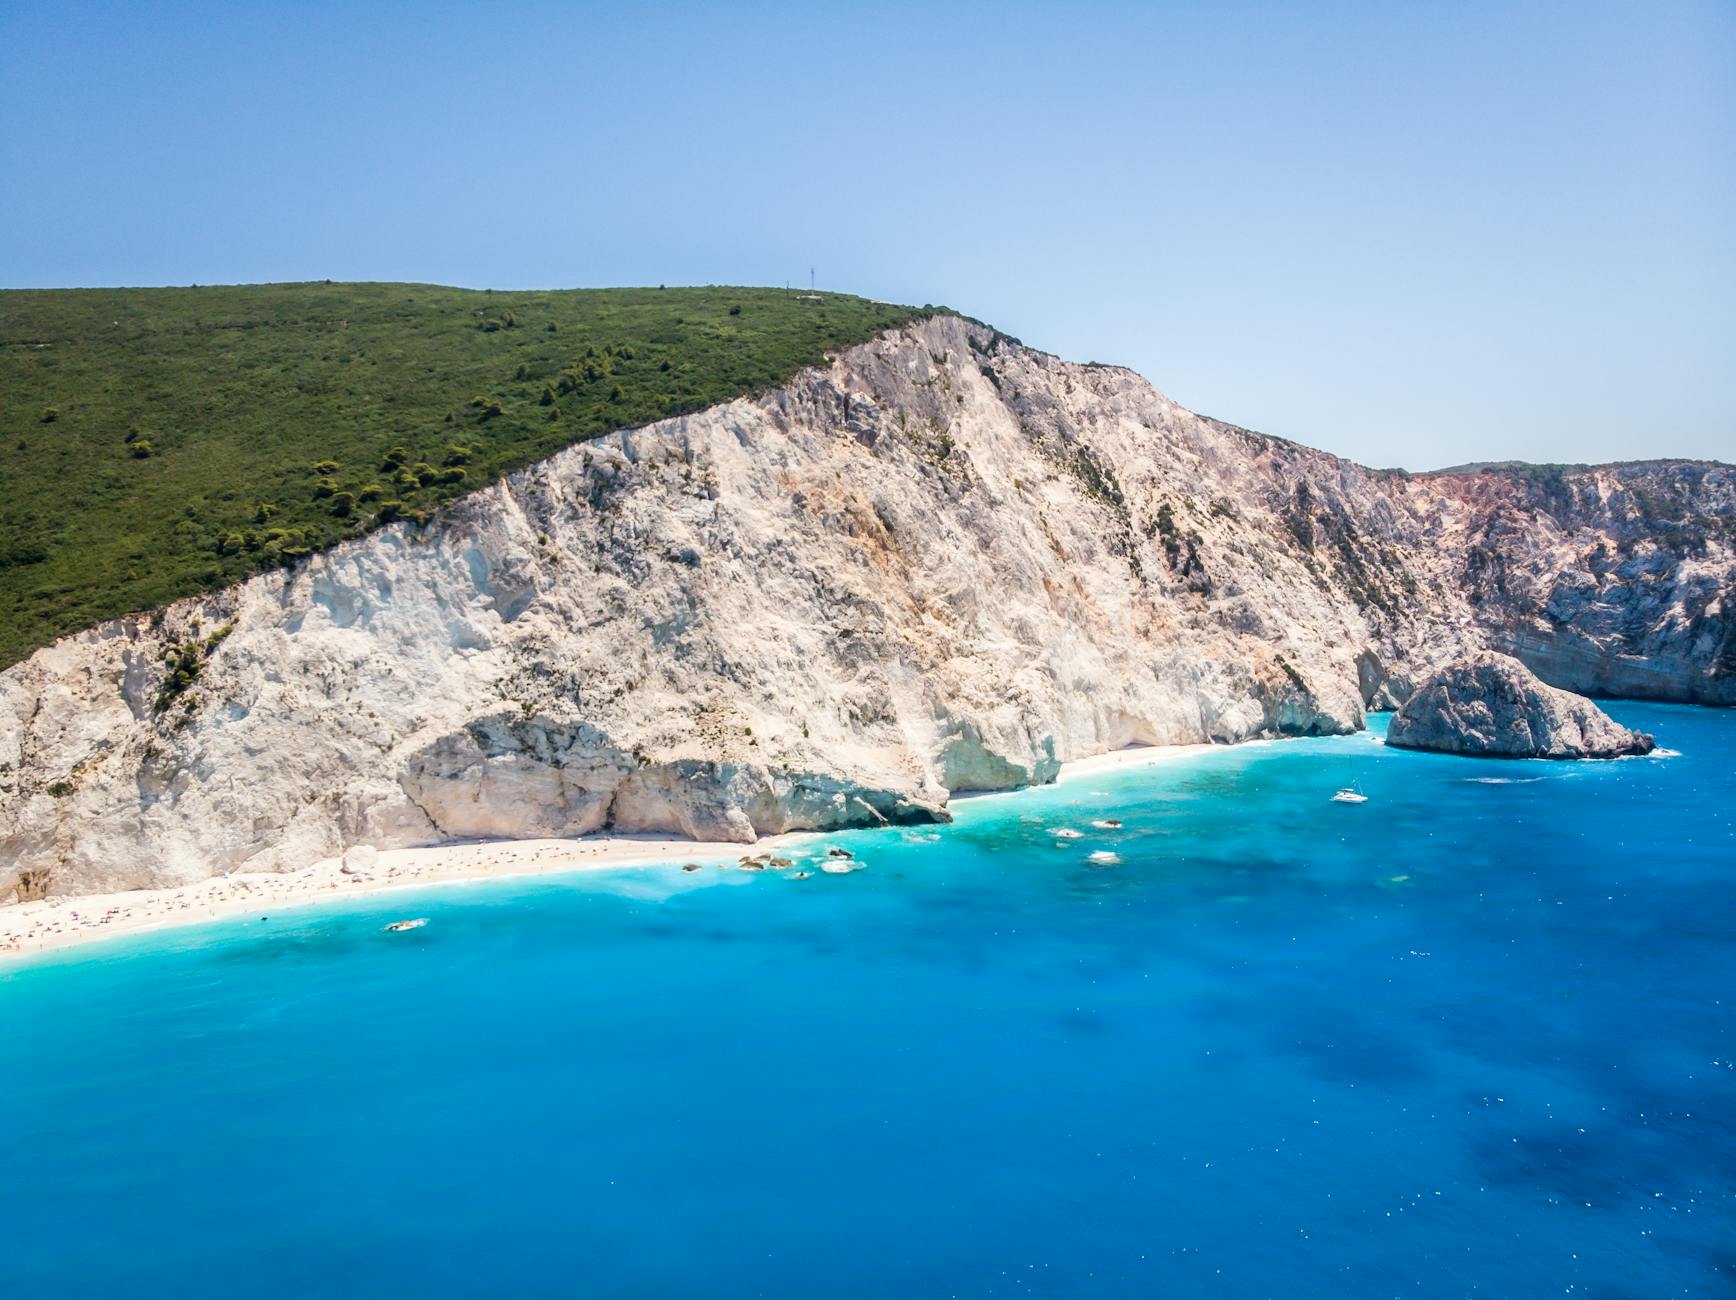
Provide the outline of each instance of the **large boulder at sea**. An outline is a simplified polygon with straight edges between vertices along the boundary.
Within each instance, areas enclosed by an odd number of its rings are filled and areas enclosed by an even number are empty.
[[[1547,685],[1517,659],[1494,652],[1482,652],[1452,661],[1425,680],[1397,712],[1389,725],[1386,742],[1395,747],[1489,757],[1569,759],[1606,758],[1649,753],[1654,747],[1654,737],[1622,727],[1586,697]]]

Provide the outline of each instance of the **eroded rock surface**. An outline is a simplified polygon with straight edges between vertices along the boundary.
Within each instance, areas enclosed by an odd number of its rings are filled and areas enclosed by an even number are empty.
[[[1061,762],[1124,746],[1354,731],[1366,706],[1396,706],[1441,663],[1489,645],[1514,652],[1562,687],[1736,703],[1736,477],[1718,465],[1626,467],[1531,479],[1502,474],[1414,476],[1378,471],[1190,413],[1125,369],[1067,364],[954,317],[936,317],[856,347],[766,395],[585,443],[466,497],[425,528],[400,523],[234,589],[72,635],[0,674],[0,899],[20,872],[67,893],[186,883],[222,870],[287,870],[360,844],[383,848],[460,838],[565,835],[610,828],[747,841],[770,832],[943,818],[950,793],[1050,780]],[[165,700],[166,657],[191,648],[199,666],[192,687]]]
[[[1648,754],[1654,747],[1654,737],[1619,725],[1595,703],[1582,695],[1548,686],[1516,658],[1493,652],[1483,652],[1457,660],[1437,671],[1416,690],[1390,721],[1386,742],[1395,747],[1489,757],[1563,759],[1596,759]]]

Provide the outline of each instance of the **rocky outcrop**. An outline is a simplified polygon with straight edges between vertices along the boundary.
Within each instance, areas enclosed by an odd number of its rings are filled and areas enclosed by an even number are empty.
[[[1713,701],[1736,699],[1735,479],[1724,467],[1595,469],[1539,485],[1502,473],[1414,476],[1378,471],[1190,413],[1125,369],[1069,364],[945,315],[876,338],[762,396],[582,444],[462,499],[425,527],[400,523],[239,587],[69,636],[0,674],[0,898],[21,871],[63,893],[178,884],[224,870],[290,869],[357,845],[392,847],[456,838],[567,835],[608,828],[720,838],[943,817],[950,793],[1049,781],[1063,761],[1123,746],[1355,731],[1367,706],[1392,707],[1444,660],[1491,645],[1520,654],[1556,684]]]
[[[1547,685],[1515,658],[1494,652],[1483,652],[1454,661],[1431,676],[1415,691],[1390,721],[1385,742],[1394,747],[1487,757],[1563,759],[1596,759],[1648,754],[1654,747],[1653,736],[1623,728],[1586,697]]]

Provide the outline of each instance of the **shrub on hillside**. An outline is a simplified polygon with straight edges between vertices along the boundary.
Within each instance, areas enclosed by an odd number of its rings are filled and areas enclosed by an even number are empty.
[[[287,566],[311,552],[300,529],[273,528],[267,531],[262,540],[260,548],[262,556],[268,563]]]
[[[0,569],[19,567],[41,563],[48,559],[48,551],[38,543],[30,542],[22,542],[8,546],[0,545]]]

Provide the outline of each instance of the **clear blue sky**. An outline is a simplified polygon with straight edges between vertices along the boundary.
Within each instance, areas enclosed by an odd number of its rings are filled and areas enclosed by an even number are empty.
[[[1668,454],[1736,458],[1736,3],[1017,5],[127,4],[0,0],[0,285],[47,286],[330,279],[414,280],[493,287],[804,281],[904,302],[949,304],[1066,357],[1127,363],[1192,408],[1379,464],[1423,468],[1470,459],[1594,460]]]

